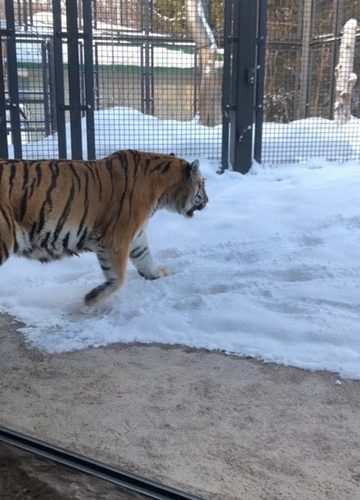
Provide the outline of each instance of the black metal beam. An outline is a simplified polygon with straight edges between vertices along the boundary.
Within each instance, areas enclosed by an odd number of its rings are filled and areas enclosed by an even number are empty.
[[[17,432],[13,430],[0,426],[0,442],[11,445],[34,454],[41,457],[72,468],[120,486],[134,493],[140,494],[148,498],[159,500],[204,500],[203,498],[189,494],[143,477],[129,472],[122,469],[113,467],[101,462],[50,444]]]
[[[258,21],[257,48],[256,82],[255,120],[254,149],[254,157],[257,162],[261,164],[262,144],[263,120],[264,87],[265,77],[265,66],[266,62],[265,58],[266,40],[267,8],[267,0],[259,0]]]
[[[86,114],[87,153],[88,160],[96,158],[95,139],[94,116],[94,109],[95,105],[94,100],[94,79],[93,56],[92,18],[92,0],[83,0],[84,46],[84,63]]]
[[[252,164],[253,150],[253,132],[254,112],[255,90],[256,70],[255,66],[256,62],[257,9],[258,1],[238,0],[234,0],[234,28],[233,32],[234,40],[233,62],[230,119],[231,123],[230,138],[230,161],[234,170],[244,174],[248,172]]]
[[[7,132],[6,113],[5,87],[4,81],[3,60],[2,50],[3,44],[1,34],[0,35],[0,157],[4,159],[8,158]]]
[[[60,0],[53,0],[53,58],[54,76],[55,98],[55,102],[56,116],[56,123],[58,138],[58,149],[60,158],[67,158],[66,135],[64,100],[64,84],[63,61],[62,44],[61,9],[61,4]]]
[[[12,140],[14,148],[14,158],[22,158],[21,131],[20,111],[19,102],[19,93],[17,68],[16,45],[14,11],[14,2],[11,0],[5,0],[5,10],[7,30],[9,34],[7,41],[7,61],[8,83],[10,102],[10,110],[11,132]]]
[[[78,15],[77,2],[73,0],[66,0],[67,31],[68,57],[68,69],[69,91],[70,112],[71,134],[71,143],[72,159],[82,159],[82,144],[81,121],[81,101],[80,84],[78,27]]]
[[[231,34],[232,26],[232,18],[233,0],[225,0],[224,11],[224,55],[223,78],[222,105],[222,120],[223,124],[222,133],[222,139],[221,172],[222,172],[229,167],[229,137],[230,117],[229,112],[230,102],[231,76],[231,56],[232,38]]]

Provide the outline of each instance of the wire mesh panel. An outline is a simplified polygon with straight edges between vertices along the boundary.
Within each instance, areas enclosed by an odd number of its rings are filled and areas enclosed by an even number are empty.
[[[200,106],[201,92],[201,66],[200,47],[195,41],[184,1],[170,2],[157,1],[135,2],[131,3],[121,2],[111,7],[105,2],[95,2],[94,26],[96,82],[96,113],[95,118],[97,154],[108,154],[110,150],[128,147],[191,156],[203,155],[209,158],[220,158],[221,134],[221,52],[217,55],[219,59],[215,86],[215,96],[209,106],[215,111],[210,123],[201,114]],[[218,30],[219,15],[207,13],[203,20],[212,32]]]
[[[178,0],[171,2],[160,0],[93,0],[37,2],[30,0],[25,2],[10,2],[14,20],[14,31],[3,30],[3,60],[8,113],[9,155],[28,158],[51,157],[101,157],[117,149],[134,148],[219,159],[221,154],[222,117],[221,113],[222,79],[223,1],[201,2]],[[10,81],[8,77],[10,65],[14,76],[18,78],[18,108],[21,131],[16,149],[13,135],[17,128],[11,113]],[[16,52],[9,67],[7,45],[15,41]],[[6,19],[7,15],[3,6],[0,18]]]
[[[1,4],[0,13],[6,35],[11,33],[11,37],[2,35],[2,60],[4,75],[5,98],[6,102],[7,139],[10,156],[19,156],[15,151],[19,152],[19,146],[16,139],[17,132],[19,132],[19,140],[21,144],[21,156],[26,155],[29,149],[32,156],[51,156],[54,152],[51,141],[43,140],[55,132],[52,102],[51,44],[51,40],[39,27],[37,17],[33,18],[32,2],[7,2],[5,12],[5,5]],[[12,112],[19,112],[19,123],[14,122]],[[9,25],[9,10],[13,16],[13,24]],[[14,75],[18,83],[14,87]],[[12,43],[15,50],[9,50]]]
[[[359,108],[360,24],[353,31],[353,36],[349,37],[347,26],[360,21],[360,2],[343,0],[306,0],[301,2],[286,0],[272,0],[268,5],[266,72],[264,103],[264,118],[262,159],[264,163],[296,162],[315,157],[320,157],[331,160],[360,160],[360,117]],[[341,56],[341,42],[345,37],[347,46],[354,44],[355,48],[351,56],[348,48],[344,48]],[[340,113],[346,113],[346,105],[350,111],[347,119],[342,119]],[[348,67],[348,74],[344,75],[344,66]],[[355,83],[354,73],[359,77]]]

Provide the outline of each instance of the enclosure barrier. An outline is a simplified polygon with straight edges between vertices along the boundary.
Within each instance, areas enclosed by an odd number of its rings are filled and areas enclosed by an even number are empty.
[[[17,432],[13,430],[0,426],[0,443],[11,445],[36,455],[96,477],[122,487],[134,493],[140,494],[147,498],[159,500],[204,500],[204,498],[192,495],[156,482],[139,475],[134,474],[119,468],[112,467],[99,461],[86,457]]]

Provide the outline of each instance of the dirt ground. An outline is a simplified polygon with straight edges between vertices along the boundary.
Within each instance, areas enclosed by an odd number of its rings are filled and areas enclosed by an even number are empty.
[[[47,355],[26,346],[13,321],[7,317],[0,317],[0,424],[185,490],[215,500],[308,500],[313,499],[360,500],[360,381],[338,380],[337,375],[320,372],[315,373],[207,351],[155,345],[118,345],[57,355]]]

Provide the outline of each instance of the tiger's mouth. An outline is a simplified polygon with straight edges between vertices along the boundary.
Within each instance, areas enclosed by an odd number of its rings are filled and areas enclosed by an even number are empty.
[[[206,206],[204,205],[196,205],[191,208],[191,209],[186,212],[186,216],[189,217],[193,217],[194,212],[197,210],[201,210]]]

